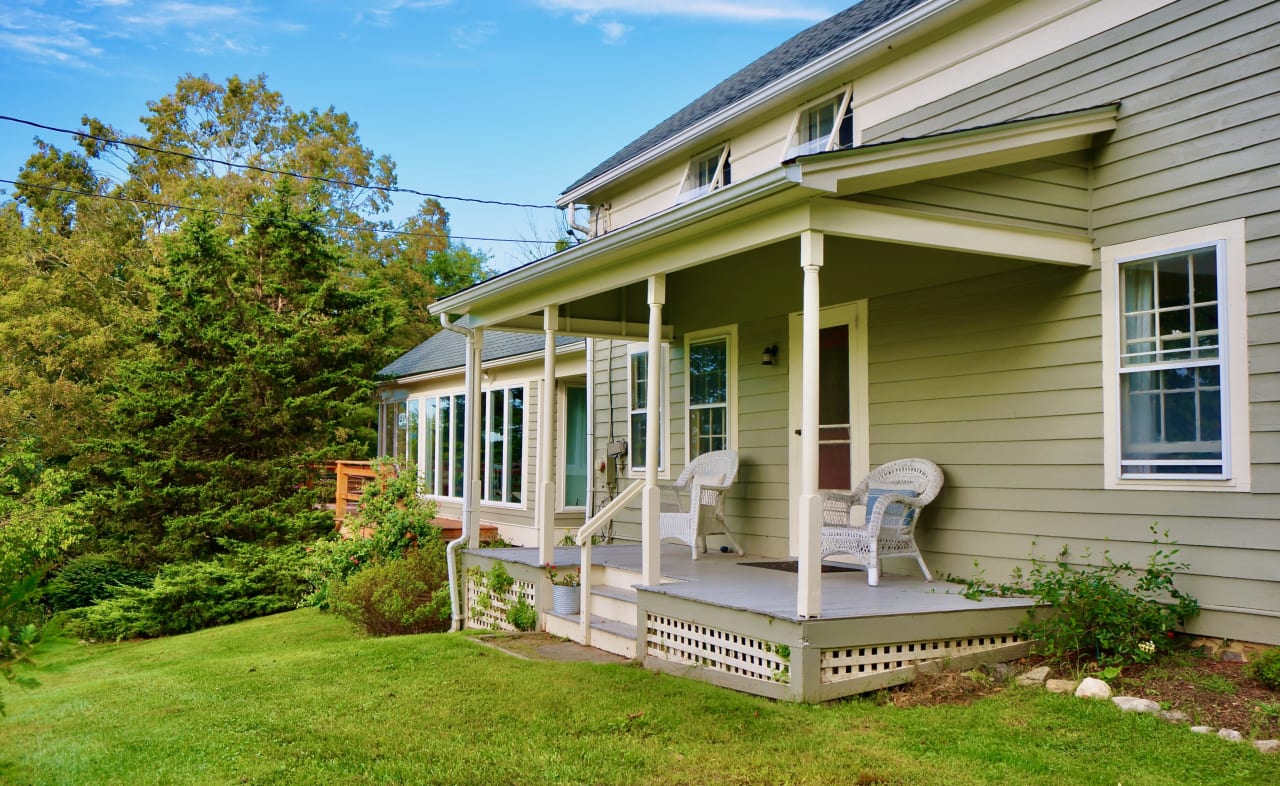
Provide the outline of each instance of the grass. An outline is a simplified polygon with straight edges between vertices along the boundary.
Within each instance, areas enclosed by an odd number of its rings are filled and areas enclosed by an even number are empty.
[[[1239,784],[1280,782],[1280,756],[1262,756],[1249,747],[1197,735],[1146,716],[1123,715],[1108,703],[1087,702],[1037,691],[1011,690],[968,706],[898,709],[865,699],[813,707],[772,702],[627,666],[522,661],[453,634],[365,640],[335,617],[304,610],[180,637],[109,645],[66,645],[44,657],[36,691],[7,693],[10,715],[0,722],[0,784],[580,784],[1007,784]]]

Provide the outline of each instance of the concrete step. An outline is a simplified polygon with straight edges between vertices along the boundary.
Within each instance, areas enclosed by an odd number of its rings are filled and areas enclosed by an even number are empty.
[[[637,571],[613,566],[595,565],[592,569],[592,585],[606,586],[605,585],[623,588],[629,588],[641,582],[641,573]]]

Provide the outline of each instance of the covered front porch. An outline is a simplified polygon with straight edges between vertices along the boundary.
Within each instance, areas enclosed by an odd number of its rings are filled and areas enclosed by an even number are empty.
[[[712,552],[692,560],[689,548],[667,543],[661,547],[662,573],[660,584],[640,584],[643,556],[639,545],[597,545],[592,552],[586,601],[595,625],[585,629],[580,615],[543,611],[546,631],[580,641],[582,630],[590,630],[588,642],[638,659],[648,668],[702,680],[754,694],[794,701],[823,701],[907,682],[920,670],[969,667],[980,662],[1006,660],[1022,656],[1029,645],[1010,632],[1035,604],[1020,598],[967,599],[960,594],[964,587],[942,581],[926,582],[920,576],[885,575],[878,587],[867,586],[867,572],[829,561],[821,574],[823,605],[817,618],[801,618],[794,613],[797,578],[794,559]],[[466,595],[469,626],[514,630],[505,615],[509,605],[535,594],[546,575],[535,548],[470,549],[464,556],[469,572]],[[514,580],[504,596],[493,596],[482,577],[500,562]],[[576,547],[557,547],[552,555],[558,570],[578,567],[582,552]]]

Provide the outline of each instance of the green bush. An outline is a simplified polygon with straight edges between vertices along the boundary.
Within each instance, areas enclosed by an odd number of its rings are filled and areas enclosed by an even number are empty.
[[[419,546],[409,550],[400,558],[377,561],[332,587],[329,601],[333,610],[359,625],[372,635],[397,635],[443,631],[449,628],[451,620],[451,603],[443,543],[437,534],[419,538]]]
[[[422,543],[424,539],[439,540],[439,528],[434,525],[436,510],[434,501],[422,499],[419,495],[416,470],[411,466],[402,467],[397,475],[368,485],[358,512],[346,520],[349,531],[358,532],[364,527],[373,531],[369,537],[358,536],[343,538],[337,535],[315,542],[309,549],[308,570],[309,592],[304,603],[326,610],[331,608],[333,590],[354,574],[374,564],[400,559],[410,549]],[[374,464],[379,470],[386,467],[385,461]]]
[[[1051,608],[1047,613],[1032,610],[1016,632],[1035,641],[1035,650],[1060,663],[1079,653],[1104,666],[1128,662],[1149,663],[1159,652],[1168,649],[1174,632],[1199,612],[1198,600],[1175,587],[1174,574],[1186,570],[1188,565],[1175,559],[1179,549],[1166,550],[1172,543],[1152,525],[1155,549],[1142,571],[1125,562],[1116,563],[1106,551],[1101,565],[1090,564],[1090,554],[1085,552],[1082,565],[1072,565],[1065,545],[1054,562],[1033,559],[1033,567],[1025,577],[1017,569],[1008,585],[991,585],[980,579],[969,580],[966,595],[1026,595]]]
[[[88,606],[98,601],[113,597],[118,586],[144,587],[152,583],[154,577],[148,573],[127,567],[116,558],[105,554],[85,554],[70,561],[50,580],[44,591],[44,600],[52,611],[61,611]]]
[[[1271,690],[1280,692],[1280,647],[1274,647],[1264,651],[1247,664],[1245,668],[1247,674]]]
[[[179,634],[295,608],[307,591],[306,556],[301,546],[270,548],[241,544],[228,553],[209,561],[173,564],[162,567],[150,588],[120,587],[113,598],[66,613],[66,627],[84,638],[106,640]]]
[[[508,621],[519,631],[530,631],[537,627],[537,614],[536,609],[522,597],[508,608],[506,616]]]

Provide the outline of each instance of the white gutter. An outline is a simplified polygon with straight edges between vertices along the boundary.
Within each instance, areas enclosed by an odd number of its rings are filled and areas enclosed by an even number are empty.
[[[464,486],[464,494],[468,499],[464,499],[463,512],[459,538],[448,543],[446,547],[446,557],[451,603],[451,631],[459,631],[463,622],[458,581],[456,550],[463,544],[469,541],[473,515],[470,507],[475,504],[471,497],[469,478]],[[448,314],[440,314],[442,328],[463,335],[466,340],[469,353],[475,338],[475,332],[468,328],[452,324]],[[467,402],[469,410],[471,402]]]
[[[784,76],[749,95],[701,120],[651,148],[601,174],[557,198],[556,204],[561,207],[584,200],[587,195],[608,183],[634,172],[714,131],[721,134],[724,124],[743,119],[767,109],[767,105],[830,77],[830,70],[858,56],[874,55],[897,43],[896,39],[921,23],[946,11],[964,11],[966,6],[975,5],[984,0],[935,0],[920,5]]]
[[[477,300],[489,298],[504,292],[522,287],[531,281],[571,267],[587,259],[622,249],[634,244],[657,238],[720,213],[727,212],[799,184],[799,167],[793,164],[775,168],[749,179],[715,191],[706,196],[674,207],[545,258],[505,273],[435,302],[428,307],[432,315],[465,313],[465,307]]]

